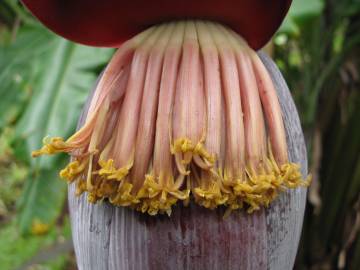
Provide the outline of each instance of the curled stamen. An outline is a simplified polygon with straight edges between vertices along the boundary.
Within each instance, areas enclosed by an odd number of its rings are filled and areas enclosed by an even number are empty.
[[[101,168],[98,173],[101,176],[106,176],[106,179],[110,179],[109,180],[113,179],[119,181],[123,180],[124,177],[129,174],[129,172],[132,166],[132,164],[130,164],[127,166],[117,169],[116,168],[114,165],[114,161],[113,159],[109,159],[106,161],[101,160],[100,159],[99,164]]]
[[[137,198],[143,199],[142,204],[136,207],[140,211],[144,213],[146,212],[153,216],[159,212],[164,213],[171,214],[171,207],[179,200],[186,200],[189,196],[190,190],[181,191],[175,188],[171,189],[171,188],[164,187],[157,183],[153,175],[146,175],[145,179],[144,184],[137,194]]]
[[[173,144],[171,147],[171,152],[174,154],[180,153],[187,154],[185,153],[190,153],[196,156],[203,158],[203,160],[211,165],[215,164],[215,156],[210,154],[205,148],[202,142],[198,142],[195,146],[193,143],[190,139],[186,138],[178,138]],[[188,162],[184,160],[183,159],[184,163],[188,163]]]
[[[62,170],[61,170],[59,174],[61,178],[66,179],[70,182],[71,182],[82,173],[83,173],[87,166],[89,161],[88,159],[85,159],[81,161],[77,160],[71,162]]]
[[[63,138],[59,137],[55,137],[51,138],[50,137],[46,137],[42,140],[44,145],[40,150],[36,150],[32,152],[32,157],[37,157],[44,154],[51,155],[56,153],[63,152],[67,153],[73,150],[74,146],[70,143],[64,142]]]

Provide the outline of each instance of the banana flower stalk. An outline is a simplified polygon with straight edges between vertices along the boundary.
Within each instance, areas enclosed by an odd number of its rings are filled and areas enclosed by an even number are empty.
[[[215,7],[211,2],[207,11],[201,11],[199,2],[182,14],[169,13],[174,20],[164,20],[161,11],[156,11],[157,19],[144,15],[153,24],[121,44],[100,77],[82,120],[82,125],[70,138],[46,137],[41,148],[33,152],[33,157],[64,152],[71,156],[71,162],[60,172],[60,176],[71,184],[70,192],[86,196],[88,202],[122,207],[115,210],[123,215],[124,231],[131,221],[131,239],[119,238],[133,244],[127,252],[124,244],[113,244],[131,257],[110,258],[107,266],[85,266],[91,258],[85,261],[81,256],[85,247],[76,247],[78,263],[84,269],[167,269],[175,267],[179,269],[219,269],[226,264],[225,269],[269,269],[267,248],[266,219],[271,217],[264,212],[285,193],[290,194],[288,190],[303,188],[310,184],[311,177],[303,177],[300,164],[290,160],[284,116],[273,77],[255,50],[263,44],[282,19],[268,26],[254,26],[255,36],[241,19],[233,16],[227,0],[224,4],[230,20],[225,25],[221,19],[214,21]],[[56,20],[63,17],[61,8],[51,17],[40,12],[43,4],[49,11],[66,4],[35,3],[29,0],[23,2],[49,27],[64,36],[86,44],[111,46],[129,34],[125,30],[122,35],[99,31],[98,39],[68,27],[68,22],[62,29]],[[180,246],[185,245],[199,250],[198,257],[179,256],[175,261],[171,259],[170,245],[166,241],[179,241],[184,244],[174,246],[174,253],[183,252]],[[253,258],[257,250],[243,251],[252,239],[260,254],[261,260],[249,263],[248,259]],[[244,10],[250,10],[252,15],[260,3],[243,2]],[[152,257],[136,261],[134,253],[136,249]],[[78,231],[76,218],[82,218],[72,208],[73,230]],[[152,242],[152,248],[145,249],[134,242]],[[170,222],[182,225],[181,237]],[[85,14],[78,22],[94,23]],[[220,255],[219,245],[228,251],[226,256]],[[100,3],[99,14],[109,11],[104,6]],[[100,26],[112,26],[114,20],[110,19]],[[209,237],[214,239],[207,248],[204,241]],[[241,230],[233,235],[240,248],[231,239],[233,230]],[[213,228],[207,228],[206,222],[214,222]],[[161,232],[167,233],[169,239],[163,239]],[[130,29],[139,32],[140,24]],[[250,226],[259,230],[255,236]],[[274,1],[285,2],[285,12],[290,1]],[[210,16],[198,16],[199,11]],[[265,34],[260,30],[270,28]],[[74,19],[70,10],[69,20]],[[76,11],[79,3],[73,3]],[[136,228],[139,235],[133,236]],[[151,229],[154,223],[157,230]],[[201,226],[194,225],[197,221]]]

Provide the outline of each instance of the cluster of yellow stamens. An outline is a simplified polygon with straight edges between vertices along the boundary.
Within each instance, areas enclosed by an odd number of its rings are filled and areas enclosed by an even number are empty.
[[[170,215],[172,206],[181,200],[186,205],[192,200],[204,207],[213,209],[223,205],[230,210],[245,208],[249,213],[269,205],[282,190],[309,185],[309,179],[303,180],[299,165],[289,162],[284,125],[276,92],[270,76],[258,56],[242,38],[227,28],[216,23],[201,21],[180,21],[152,27],[122,45],[112,59],[102,76],[95,91],[83,127],[66,141],[58,137],[44,139],[44,146],[32,154],[35,156],[65,152],[72,156],[72,161],[60,172],[60,176],[77,185],[77,195],[87,191],[89,202],[95,202],[105,199],[115,205],[128,206],[148,214],[166,213]]]

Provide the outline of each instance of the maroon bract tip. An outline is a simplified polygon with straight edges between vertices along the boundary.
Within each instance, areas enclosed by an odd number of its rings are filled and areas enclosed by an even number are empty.
[[[278,28],[286,14],[292,0],[181,0],[177,1],[163,0],[133,0],[129,1],[115,0],[23,0],[23,2],[34,15],[45,25],[53,31],[66,38],[79,43],[94,46],[117,47],[123,42],[151,25],[170,20],[183,19],[187,18],[213,20],[228,25],[246,39],[253,49],[258,49],[265,45]]]

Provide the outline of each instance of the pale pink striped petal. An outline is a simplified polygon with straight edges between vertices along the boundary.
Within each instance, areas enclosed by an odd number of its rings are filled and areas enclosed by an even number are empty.
[[[205,117],[206,117],[204,92],[203,85],[203,77],[200,59],[200,53],[195,24],[190,21],[186,23],[182,57],[178,77],[174,107],[173,132],[174,148],[180,148],[175,150],[176,160],[179,171],[184,172],[186,165],[190,163],[194,154],[193,151],[196,146],[204,141],[206,132],[206,128]]]
[[[154,33],[139,46],[134,55],[132,62],[126,93],[118,121],[119,123],[115,137],[115,146],[110,156],[110,158],[114,160],[115,168],[121,168],[127,166],[132,166],[134,157],[134,150],[138,125],[144,86],[149,55],[152,47],[155,43],[158,37],[164,29],[164,25],[156,29]]]
[[[144,182],[145,175],[148,171],[150,159],[154,149],[154,141],[156,122],[158,103],[158,99],[163,61],[164,53],[172,31],[174,30],[174,24],[169,24],[159,38],[154,44],[149,57],[143,93],[140,115],[135,148],[135,158],[131,176],[132,181],[134,188],[134,192],[138,191]]]
[[[174,184],[173,167],[173,163],[172,156],[170,151],[172,116],[176,83],[179,65],[184,34],[184,23],[177,23],[165,52],[159,96],[159,103],[156,124],[156,130],[154,152],[154,173],[159,179],[160,186],[171,186]]]
[[[226,131],[226,152],[224,174],[225,178],[231,181],[242,179],[244,174],[245,156],[245,140],[242,108],[241,101],[239,80],[239,76],[235,57],[232,49],[229,45],[227,40],[223,33],[217,30],[216,25],[208,24],[211,29],[211,32],[219,52],[221,69],[221,77],[223,89],[223,94],[225,103]]]

